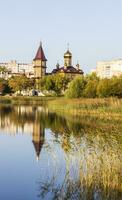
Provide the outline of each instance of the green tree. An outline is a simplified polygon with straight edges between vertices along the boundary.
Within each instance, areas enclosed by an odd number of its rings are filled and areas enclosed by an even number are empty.
[[[95,72],[94,72],[90,74],[85,75],[87,76],[85,77],[87,82],[90,81],[96,81],[94,80],[99,81],[99,78]]]
[[[97,86],[99,82],[98,80],[89,80],[86,85],[84,91],[84,97],[91,98],[95,98],[97,95]]]
[[[115,77],[111,78],[110,83],[111,81],[111,88],[110,95],[113,96],[122,97],[122,75],[119,77]]]
[[[54,87],[54,91],[55,91],[57,95],[62,94],[64,94],[64,92],[66,89],[70,80],[69,79],[66,75],[56,74],[54,77],[53,75],[54,79],[53,77],[55,85]]]
[[[63,93],[64,93],[65,89],[66,89],[69,82],[69,78],[66,76],[64,76],[60,74],[55,74],[57,75],[51,75],[44,77],[38,81],[41,83],[39,83],[39,87],[42,91],[46,90],[49,91],[53,91],[57,94],[55,95],[59,95]]]
[[[101,80],[100,80],[98,85],[97,88],[97,93],[98,97],[107,97],[111,96],[111,80],[106,78]]]
[[[55,85],[54,84],[54,77],[51,75],[47,76],[46,76],[38,80],[38,88],[42,90],[42,91],[47,90],[48,91],[53,90]]]
[[[67,96],[65,97],[72,98],[78,98],[83,96],[83,92],[85,88],[86,82],[85,78],[83,77],[75,77],[77,78],[73,79],[69,85],[68,90],[67,88],[65,95]]]
[[[8,72],[8,70],[4,67],[0,66],[0,74],[1,72],[4,73]]]

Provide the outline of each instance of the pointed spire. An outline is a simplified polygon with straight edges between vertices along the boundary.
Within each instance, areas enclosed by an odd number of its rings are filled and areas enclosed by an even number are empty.
[[[44,53],[42,46],[42,42],[40,40],[40,44],[38,50],[34,59],[34,60],[38,60],[47,61],[47,60]]]
[[[56,69],[59,69],[60,66],[58,61],[57,60]]]
[[[40,45],[42,48],[42,41],[40,39]]]
[[[40,142],[38,142],[32,141],[36,152],[36,159],[37,157],[39,161],[39,158],[42,147],[43,144]]]
[[[69,51],[69,43],[67,43],[67,51]]]
[[[81,69],[80,68],[79,62],[78,60],[76,66],[77,70]]]

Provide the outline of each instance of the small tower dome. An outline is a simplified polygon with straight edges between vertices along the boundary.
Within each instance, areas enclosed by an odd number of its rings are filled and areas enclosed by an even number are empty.
[[[67,57],[71,58],[72,56],[72,54],[68,49],[64,55],[64,59],[66,57],[67,59]]]
[[[72,66],[72,54],[69,50],[69,45],[68,43],[68,48],[66,52],[65,54],[64,52],[64,67],[68,68],[66,67],[71,66]]]

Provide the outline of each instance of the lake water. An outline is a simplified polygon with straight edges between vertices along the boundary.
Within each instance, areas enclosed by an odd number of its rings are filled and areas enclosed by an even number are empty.
[[[7,106],[1,105],[0,108],[0,200],[69,200],[118,200],[122,199],[122,173],[121,169],[122,141],[122,119],[99,119],[99,117],[82,116],[80,117],[64,116],[55,113],[51,113],[46,109],[42,107],[30,106]]]

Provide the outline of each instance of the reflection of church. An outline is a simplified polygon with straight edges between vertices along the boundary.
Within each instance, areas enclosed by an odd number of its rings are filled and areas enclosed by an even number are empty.
[[[32,140],[36,153],[37,160],[39,160],[40,153],[43,145],[44,144],[45,130],[44,128],[39,122],[35,121],[33,127],[33,139]]]

